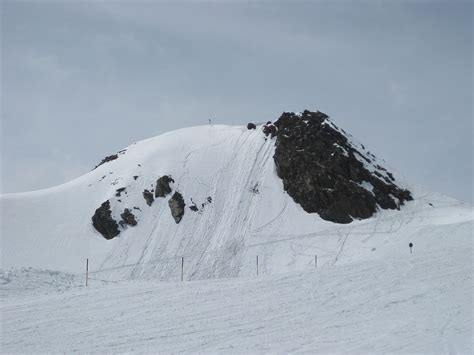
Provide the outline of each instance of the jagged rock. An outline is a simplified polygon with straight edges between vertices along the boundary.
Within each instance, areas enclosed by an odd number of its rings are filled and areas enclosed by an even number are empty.
[[[166,175],[159,178],[156,183],[155,198],[162,197],[164,197],[172,192],[172,190],[170,186],[170,183],[174,183],[174,181],[171,177],[171,176]]]
[[[276,137],[274,159],[278,176],[282,179],[285,191],[309,213],[317,213],[324,219],[339,223],[350,223],[354,218],[363,219],[371,217],[379,207],[393,209],[397,208],[406,201],[412,200],[411,194],[408,190],[404,190],[392,183],[392,174],[385,176],[375,169],[373,173],[366,168],[360,159],[370,163],[371,161],[351,145],[346,136],[339,131],[336,126],[327,120],[328,116],[321,112],[311,112],[306,110],[301,114],[283,113],[275,123],[265,125],[263,130],[266,136]],[[365,181],[372,183],[373,191],[369,191],[359,185]]]
[[[175,192],[172,197],[169,201],[169,205],[171,212],[172,215],[176,223],[178,224],[181,220],[184,214],[185,209],[185,203],[183,197],[179,192]]]
[[[269,121],[265,126],[264,124],[263,131],[266,136],[270,135],[272,139],[274,137],[275,137],[277,133],[277,129],[275,125],[271,124],[273,123]]]
[[[139,176],[137,175],[136,175],[132,177],[134,178],[132,179],[137,180]]]
[[[143,192],[143,196],[148,206],[151,206],[154,201],[153,193],[148,190],[145,189]]]
[[[252,129],[256,129],[256,125],[253,123],[248,123],[247,128],[248,130]]]
[[[137,225],[137,222],[134,215],[133,214],[128,208],[125,208],[124,212],[121,215],[122,220],[128,225],[135,226]]]
[[[108,156],[101,160],[102,161],[91,170],[95,170],[98,167],[104,164],[105,163],[115,160],[119,157],[119,155],[125,154],[126,150],[127,149],[122,149],[124,150],[121,150],[115,154]]]
[[[109,156],[107,156],[101,160],[101,162],[95,166],[93,170],[94,170],[98,167],[108,162],[118,159],[118,154],[113,154]]]
[[[199,211],[198,207],[194,204],[189,207],[193,212],[197,212]]]
[[[115,237],[120,233],[117,222],[113,219],[112,214],[110,208],[110,203],[108,199],[97,209],[92,217],[92,223],[95,229],[100,233],[107,239],[109,240]]]

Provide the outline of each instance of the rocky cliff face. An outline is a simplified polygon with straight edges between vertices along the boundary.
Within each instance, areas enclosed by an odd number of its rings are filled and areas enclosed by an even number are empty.
[[[284,190],[309,213],[318,213],[323,219],[339,223],[349,223],[354,219],[363,219],[371,217],[379,207],[385,209],[397,209],[407,201],[412,200],[411,193],[397,186],[392,174],[376,163],[374,157],[369,153],[363,154],[349,141],[345,133],[330,122],[327,115],[321,112],[305,111],[301,114],[283,113],[279,119],[273,123],[267,123],[264,127],[264,134],[276,139],[274,159],[278,176],[283,180]]]

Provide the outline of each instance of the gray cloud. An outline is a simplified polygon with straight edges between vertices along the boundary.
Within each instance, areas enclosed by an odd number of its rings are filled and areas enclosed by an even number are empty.
[[[275,119],[283,111],[299,111],[306,108],[322,110],[412,181],[465,201],[473,201],[472,49],[472,3],[468,1],[391,1],[242,2],[52,2],[2,1],[1,33],[2,145],[2,193],[42,188],[64,182],[89,170],[104,156],[135,141],[181,127],[204,124],[210,116],[217,122],[234,124]]]

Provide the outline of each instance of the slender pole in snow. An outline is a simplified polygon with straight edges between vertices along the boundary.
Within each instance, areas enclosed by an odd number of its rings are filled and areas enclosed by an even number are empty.
[[[181,280],[183,283],[184,277],[184,257],[181,257]]]
[[[314,261],[315,261],[314,265],[315,263],[315,268],[317,268],[317,255],[315,255]]]
[[[88,257],[86,260],[86,288],[88,285]]]
[[[256,257],[256,264],[257,278],[259,275],[259,269],[258,254]]]

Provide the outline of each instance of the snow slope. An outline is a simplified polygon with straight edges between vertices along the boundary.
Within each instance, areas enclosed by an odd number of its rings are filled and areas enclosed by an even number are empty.
[[[356,262],[267,276],[180,282],[132,281],[104,284],[92,279],[90,287],[52,288],[48,294],[42,285],[41,292],[12,292],[3,298],[0,307],[3,329],[1,339],[2,352],[80,352],[108,353],[127,352],[255,352],[406,353],[450,353],[471,354],[473,350],[472,337],[472,222],[429,224],[424,214],[425,225],[416,234],[392,235],[400,249],[381,257],[368,258]],[[386,245],[390,239],[385,234],[374,234],[371,238],[373,245]],[[410,254],[406,244],[415,239],[414,253]],[[389,230],[391,223],[380,221],[381,230]],[[26,278],[24,270],[17,275],[20,279]],[[345,246],[350,247],[351,234]]]
[[[281,180],[276,176],[273,159],[274,141],[265,138],[261,131],[229,126],[201,126],[176,131],[130,145],[114,160],[69,183],[47,190],[0,196],[1,220],[0,303],[2,352],[224,351],[229,352],[257,351],[384,352],[472,352],[472,324],[473,208],[448,197],[405,185],[415,197],[399,210],[381,210],[372,218],[343,225],[322,220],[317,214],[308,214],[284,192]],[[118,237],[107,241],[91,225],[91,215],[107,198],[111,201],[113,216],[117,219],[124,208],[136,208],[138,226],[123,229]],[[158,198],[148,207],[142,195],[163,174],[174,177],[173,190],[183,194],[187,207],[182,221],[177,225],[171,215],[167,198]],[[84,288],[85,258],[90,262],[90,287]],[[184,257],[184,279],[194,281],[181,283],[181,257]],[[126,193],[116,197],[116,189],[126,186]],[[199,208],[199,213],[188,209],[193,200]],[[409,242],[414,243],[413,255],[408,249]],[[256,256],[259,260],[259,278],[256,269]]]
[[[255,271],[255,259],[258,254],[261,272],[268,273],[305,269],[312,266],[316,254],[320,265],[350,262],[405,250],[407,245],[397,245],[393,234],[413,234],[425,225],[425,216],[440,213],[437,208],[460,204],[450,198],[431,196],[414,190],[415,201],[409,203],[399,211],[381,211],[372,219],[354,222],[346,227],[323,220],[316,214],[308,214],[283,191],[282,182],[276,175],[273,159],[274,141],[265,138],[260,129],[248,130],[244,127],[222,126],[200,126],[171,132],[130,145],[114,160],[69,183],[53,188],[29,193],[5,195],[0,197],[2,221],[1,228],[2,253],[1,268],[29,267],[75,273],[84,271],[85,259],[89,257],[91,271],[106,279],[155,278],[165,280],[179,279],[180,275],[181,256],[185,259],[185,278],[189,280],[253,275]],[[92,227],[91,218],[96,208],[108,198],[111,202],[113,215],[117,221],[124,208],[132,209],[137,215],[138,225],[122,231],[117,238],[106,240]],[[157,198],[151,207],[147,205],[142,195],[143,189],[152,189],[158,177],[169,174],[175,179],[173,189],[183,194],[187,207],[182,221],[177,225],[171,215],[168,205],[168,198]],[[472,207],[458,208],[459,221],[472,220]],[[190,211],[191,199],[199,206],[204,205],[198,213]],[[386,240],[375,242],[372,237],[377,234],[383,234]],[[120,198],[115,196],[117,188],[127,188]],[[210,195],[213,203],[205,203]],[[440,218],[433,223],[444,223]]]

